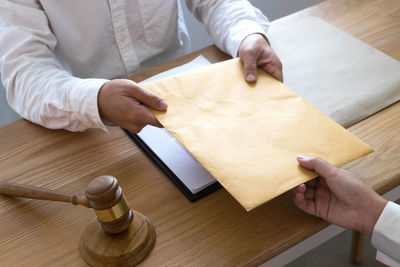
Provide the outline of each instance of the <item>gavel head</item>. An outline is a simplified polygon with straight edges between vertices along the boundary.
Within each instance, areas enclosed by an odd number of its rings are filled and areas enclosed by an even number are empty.
[[[128,229],[133,219],[133,214],[126,199],[125,198],[119,185],[117,179],[111,176],[99,176],[90,182],[86,189],[85,194],[91,207],[94,209],[97,218],[102,225],[103,230],[108,233],[113,234],[120,233]]]

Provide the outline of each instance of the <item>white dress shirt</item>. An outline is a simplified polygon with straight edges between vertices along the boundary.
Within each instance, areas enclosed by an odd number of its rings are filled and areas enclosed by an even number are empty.
[[[400,266],[400,206],[394,203],[389,201],[385,207],[376,224],[374,228],[371,240],[372,245],[378,250],[377,259],[383,263],[389,266]]]
[[[74,131],[82,131],[88,128],[105,128],[98,112],[97,99],[99,90],[104,83],[110,79],[126,77],[187,53],[190,43],[179,0],[16,0],[0,0],[0,65],[1,79],[7,91],[7,99],[11,107],[26,119],[49,128],[62,128]],[[254,33],[265,33],[269,25],[267,18],[247,1],[243,0],[187,0],[187,6],[198,19],[204,23],[215,43],[221,49],[235,58],[241,41],[248,35]]]

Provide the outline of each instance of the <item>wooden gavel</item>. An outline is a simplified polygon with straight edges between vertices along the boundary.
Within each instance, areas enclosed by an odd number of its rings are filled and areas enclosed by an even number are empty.
[[[120,266],[118,265],[131,266],[136,264],[144,259],[154,246],[155,238],[155,231],[149,219],[142,214],[136,211],[132,211],[118,183],[117,179],[111,176],[99,176],[90,182],[87,187],[84,194],[79,194],[69,195],[55,191],[34,186],[17,184],[13,183],[0,182],[0,194],[4,195],[43,200],[66,202],[82,206],[93,209],[101,226],[95,221],[91,222],[86,229],[81,239],[80,249],[82,257],[89,265],[96,266]]]
[[[105,232],[113,234],[120,233],[128,229],[133,219],[133,214],[127,201],[124,196],[116,178],[109,176],[100,176],[90,182],[86,188],[85,194],[80,194],[68,195],[55,191],[33,186],[1,182],[0,185],[0,194],[19,197],[34,199],[55,201],[68,202],[76,205],[80,205],[94,209],[95,213]]]

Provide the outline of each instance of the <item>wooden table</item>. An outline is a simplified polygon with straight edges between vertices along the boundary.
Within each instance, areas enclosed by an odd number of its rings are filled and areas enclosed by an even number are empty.
[[[83,190],[90,180],[100,175],[107,174],[117,177],[132,207],[149,217],[156,227],[157,239],[154,249],[144,262],[143,266],[178,265],[194,265],[198,266],[213,265],[256,265],[266,261],[327,226],[325,222],[301,212],[294,206],[290,191],[248,213],[224,190],[220,190],[194,203],[190,203],[149,158],[118,128],[110,128],[110,135],[97,130],[90,130],[83,133],[73,133],[62,130],[49,130],[21,119],[14,123],[0,128],[0,180],[36,185],[69,193]],[[33,266],[85,266],[78,250],[79,239],[89,221],[94,217],[94,213],[81,207],[68,204],[0,197],[0,262],[2,266],[28,265]],[[400,61],[400,5],[398,0],[331,0],[273,22],[273,26],[280,27],[301,17],[313,15],[320,17]],[[400,103],[397,103],[351,127],[350,131],[372,146],[375,152],[344,167],[354,172],[381,194],[400,184]],[[201,53],[214,62],[228,58],[212,46],[132,77],[138,81],[164,70],[188,61]]]

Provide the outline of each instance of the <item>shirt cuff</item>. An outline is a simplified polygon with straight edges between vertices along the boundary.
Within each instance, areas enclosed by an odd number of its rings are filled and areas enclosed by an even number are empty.
[[[394,260],[400,264],[400,206],[390,201],[389,201],[382,212],[374,228],[371,241],[372,244],[375,248]]]
[[[74,88],[70,89],[69,101],[75,116],[82,126],[75,130],[79,131],[88,128],[99,128],[108,133],[108,131],[101,118],[99,113],[98,106],[98,94],[101,87],[109,80],[103,79],[81,79]]]
[[[249,20],[241,20],[241,21],[230,29],[230,36],[232,36],[230,41],[227,47],[228,53],[234,58],[238,56],[238,52],[240,45],[245,38],[250,35],[256,33],[262,34],[266,39],[266,31],[267,31],[269,27],[269,23],[267,24],[265,28],[263,28],[257,23],[253,21]]]

